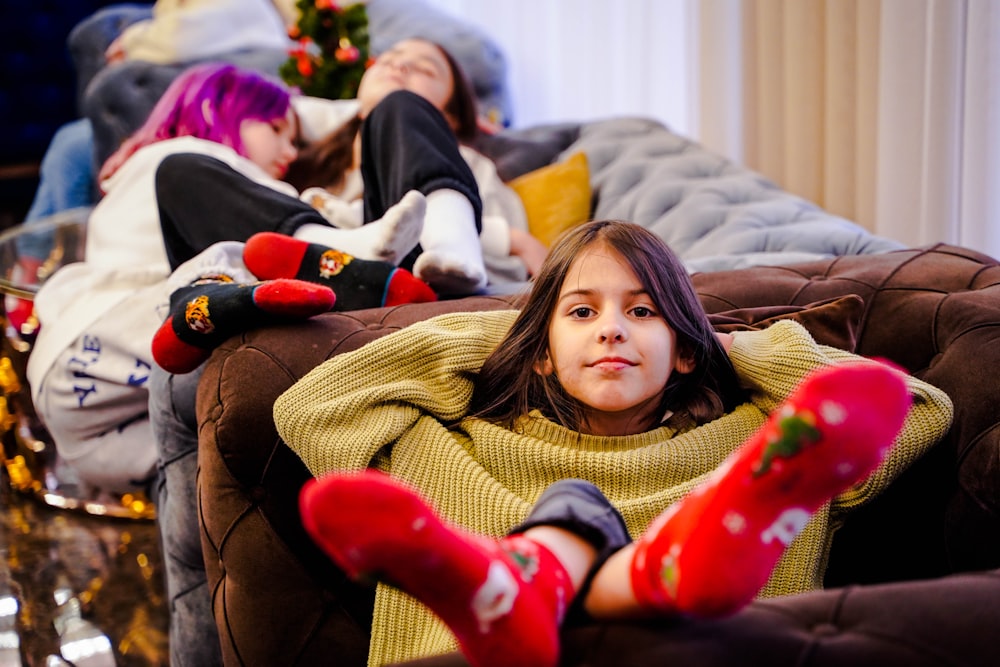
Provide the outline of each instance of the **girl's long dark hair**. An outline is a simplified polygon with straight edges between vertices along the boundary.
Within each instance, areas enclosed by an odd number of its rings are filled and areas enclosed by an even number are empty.
[[[548,327],[565,278],[574,259],[590,246],[601,242],[621,254],[631,267],[661,315],[675,331],[679,356],[694,361],[694,370],[689,373],[672,372],[659,400],[660,415],[670,411],[688,417],[695,425],[712,421],[733,409],[746,399],[728,355],[718,340],[684,266],[664,242],[655,234],[636,224],[614,220],[601,220],[584,224],[567,233],[553,248],[543,265],[525,302],[507,337],[486,360],[478,376],[469,414],[514,429],[518,420],[533,409],[538,409],[547,417],[569,429],[579,430],[585,425],[583,407],[565,391],[554,374],[544,376],[534,371],[535,366],[546,358],[549,345]]]
[[[353,144],[362,122],[361,117],[355,116],[338,128],[315,142],[300,147],[296,159],[290,163],[284,179],[300,192],[310,187],[324,187],[336,192],[344,186],[346,175],[353,165],[354,157]]]
[[[354,153],[353,146],[362,121],[359,117],[355,117],[337,129],[313,143],[300,148],[298,156],[290,165],[284,179],[300,192],[309,187],[326,187],[336,191],[344,185],[346,174],[353,164]],[[436,47],[446,60],[452,76],[453,84],[452,94],[445,104],[443,112],[449,120],[460,143],[468,143],[474,139],[478,130],[476,100],[471,83],[456,59],[442,46],[428,40],[423,40]]]

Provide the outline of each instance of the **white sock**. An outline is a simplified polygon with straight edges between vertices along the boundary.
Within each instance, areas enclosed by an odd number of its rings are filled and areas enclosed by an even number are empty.
[[[470,201],[458,191],[443,189],[434,191],[426,197],[427,205],[423,229],[419,241],[423,251],[414,264],[414,275],[426,282],[439,294],[473,294],[487,285],[487,276],[482,253],[482,248],[476,227],[474,210]]]
[[[333,247],[361,259],[383,261],[398,265],[420,240],[425,216],[426,200],[423,194],[415,190],[409,192],[380,219],[353,229],[340,229],[317,224],[306,224],[295,231],[294,237],[309,242]]]
[[[361,200],[347,201],[331,193],[323,188],[315,187],[309,187],[300,194],[300,199],[314,208],[324,216],[329,223],[338,228],[357,228],[363,224],[363,204]]]

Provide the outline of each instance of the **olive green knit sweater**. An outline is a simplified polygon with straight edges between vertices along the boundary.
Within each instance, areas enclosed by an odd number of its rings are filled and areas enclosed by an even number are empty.
[[[821,365],[859,359],[851,354],[815,343],[801,324],[781,321],[762,331],[736,333],[730,355],[742,382],[752,390],[750,401],[719,420],[679,433],[666,426],[638,435],[615,437],[586,436],[563,428],[534,413],[519,433],[471,418],[450,429],[444,425],[462,418],[470,400],[475,375],[487,355],[499,344],[517,315],[514,311],[446,314],[405,328],[326,362],[302,378],[275,402],[274,416],[280,435],[317,477],[331,470],[355,470],[374,465],[416,486],[444,517],[475,531],[500,537],[525,517],[534,501],[552,481],[573,477],[593,481],[621,511],[634,537],[658,514],[689,491],[756,430],[807,373]],[[943,392],[914,378],[908,379],[915,404],[890,456],[870,478],[823,507],[787,550],[761,595],[769,596],[799,592],[820,586],[831,534],[844,512],[876,495],[948,430],[952,413],[950,400]],[[378,665],[453,650],[456,646],[448,631],[414,600],[382,584],[376,594],[369,664]]]

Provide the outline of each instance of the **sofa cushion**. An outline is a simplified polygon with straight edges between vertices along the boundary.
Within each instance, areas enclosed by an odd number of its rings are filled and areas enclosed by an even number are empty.
[[[853,352],[856,350],[858,331],[864,311],[864,301],[859,296],[851,294],[843,297],[836,297],[801,306],[768,306],[752,308],[743,308],[710,314],[709,318],[717,332],[729,332],[765,328],[778,320],[791,319],[799,322],[808,330],[816,341],[822,344]]]
[[[550,248],[556,239],[564,232],[589,219],[591,207],[591,191],[586,156],[583,152],[578,152],[563,161],[546,166],[523,175],[510,182],[510,187],[518,194],[525,208],[529,232]]]
[[[987,629],[1000,623],[1000,571],[989,571],[930,580],[821,591],[759,601],[734,616],[718,620],[657,619],[641,622],[607,622],[566,629],[563,633],[561,665],[648,667],[652,665],[696,665],[700,667],[743,667],[749,665],[796,665],[800,667],[850,666],[855,667],[939,667],[944,664],[983,667],[995,665],[995,638]],[[409,667],[468,667],[468,662],[458,652],[405,663]]]

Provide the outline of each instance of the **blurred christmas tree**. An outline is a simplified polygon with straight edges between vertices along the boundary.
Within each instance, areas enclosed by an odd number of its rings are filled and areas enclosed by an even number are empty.
[[[362,75],[369,63],[368,15],[363,1],[343,4],[330,0],[298,0],[297,5],[300,15],[298,23],[290,29],[289,34],[298,44],[291,50],[289,60],[281,66],[280,73],[283,79],[306,95],[334,99],[355,98]]]

